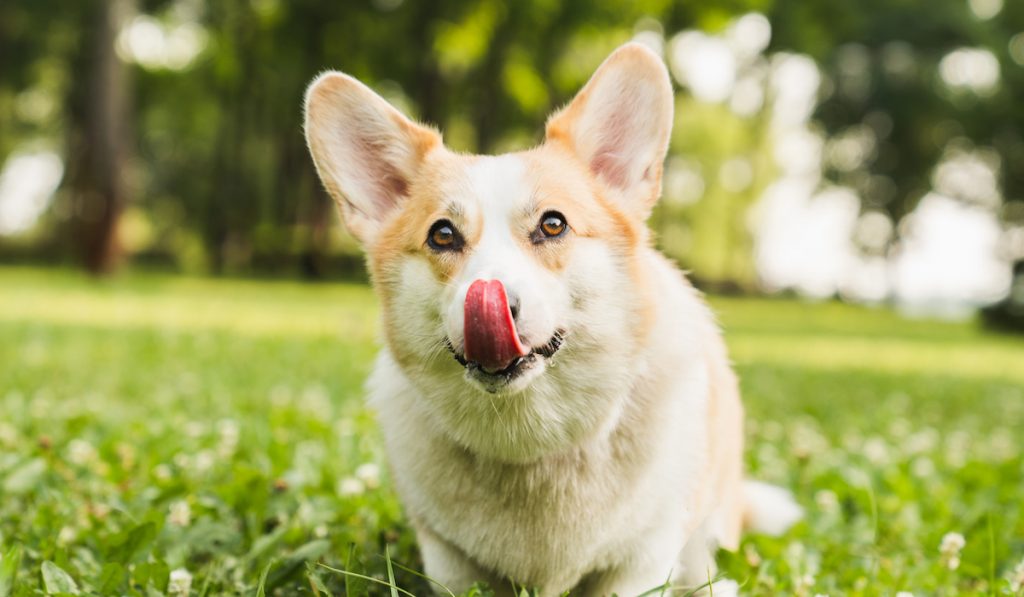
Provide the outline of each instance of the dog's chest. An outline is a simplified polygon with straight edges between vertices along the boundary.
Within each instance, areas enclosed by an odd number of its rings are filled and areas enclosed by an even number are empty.
[[[608,547],[610,537],[621,536],[620,527],[628,522],[622,511],[635,503],[637,489],[635,472],[617,462],[614,455],[573,454],[544,464],[514,465],[480,461],[448,446],[447,465],[437,470],[411,469],[413,488],[409,488],[407,504],[411,512],[420,516],[439,534],[488,568],[497,569],[523,583],[550,586],[561,581],[572,582],[572,577],[584,574]]]

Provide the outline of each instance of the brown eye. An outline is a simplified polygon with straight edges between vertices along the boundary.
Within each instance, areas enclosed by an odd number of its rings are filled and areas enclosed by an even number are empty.
[[[460,250],[462,246],[462,237],[452,223],[447,220],[439,220],[433,224],[428,234],[427,243],[430,247],[437,251]]]
[[[549,211],[542,216],[540,224],[540,230],[546,238],[551,238],[558,237],[564,233],[567,228],[567,224],[563,215],[556,211]]]

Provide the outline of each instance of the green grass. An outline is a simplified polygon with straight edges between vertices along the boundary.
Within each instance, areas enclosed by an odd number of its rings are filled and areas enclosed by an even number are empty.
[[[412,536],[389,484],[376,425],[361,399],[361,386],[375,352],[377,327],[375,299],[365,286],[186,279],[136,275],[98,284],[66,272],[0,268],[0,596],[46,593],[149,594],[172,592],[191,575],[191,594],[393,594],[387,580],[418,596],[429,593]],[[714,299],[741,377],[748,416],[748,462],[752,475],[793,488],[809,516],[784,538],[748,537],[738,553],[721,555],[722,568],[750,594],[914,595],[1011,594],[1009,577],[1024,555],[1024,339],[983,334],[973,323],[909,322],[886,310],[772,300]],[[958,568],[951,571],[938,547],[948,531],[966,537]]]

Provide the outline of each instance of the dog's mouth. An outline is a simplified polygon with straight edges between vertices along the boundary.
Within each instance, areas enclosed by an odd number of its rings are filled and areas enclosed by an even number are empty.
[[[545,344],[534,347],[525,355],[516,358],[505,368],[493,371],[488,371],[478,363],[467,360],[463,354],[456,350],[449,338],[445,339],[446,346],[456,361],[465,368],[468,376],[482,383],[488,391],[494,392],[501,387],[508,384],[528,371],[536,367],[540,361],[550,359],[561,349],[565,341],[566,330],[558,329]]]

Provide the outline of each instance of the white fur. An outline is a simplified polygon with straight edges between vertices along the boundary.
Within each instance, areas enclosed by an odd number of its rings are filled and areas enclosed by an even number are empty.
[[[409,122],[355,80],[337,73],[317,80],[307,95],[307,135],[320,172],[350,227],[374,254],[374,238],[415,190],[419,170],[442,164],[426,185],[454,226],[473,232],[454,273],[439,277],[429,251],[389,248],[375,273],[388,338],[368,383],[371,404],[378,412],[396,488],[417,536],[428,574],[458,592],[481,580],[505,594],[510,579],[553,596],[571,590],[584,595],[636,595],[671,580],[696,587],[715,575],[714,551],[721,542],[735,540],[740,504],[747,503],[755,524],[772,531],[793,520],[792,502],[761,485],[749,485],[745,503],[740,484],[741,414],[721,337],[708,310],[681,274],[638,235],[631,241],[575,233],[571,213],[569,237],[558,245],[559,266],[549,269],[531,239],[542,199],[556,205],[566,194],[591,195],[583,205],[602,212],[604,229],[623,216],[600,201],[610,200],[639,225],[656,198],[671,124],[671,87],[663,64],[649,51],[632,44],[612,54],[573,103],[548,123],[547,157],[561,164],[555,175],[525,154],[490,157],[457,156],[434,146],[432,133]],[[447,352],[462,349],[465,291],[474,280],[497,278],[520,303],[516,327],[525,345],[542,346],[558,330],[567,332],[564,347],[503,387],[482,385]],[[373,155],[358,154],[370,145]]]
[[[746,504],[747,524],[752,530],[772,536],[779,536],[803,517],[803,510],[794,500],[792,494],[788,491],[779,487],[761,482],[749,480],[744,482],[744,488]]]
[[[431,384],[414,383],[384,350],[369,383],[372,405],[378,410],[397,487],[411,520],[419,532],[428,572],[450,586],[463,589],[477,579],[490,580],[494,588],[506,587],[505,575],[541,589],[543,595],[557,595],[587,580],[589,594],[637,594],[660,584],[682,567],[679,558],[689,538],[684,530],[696,524],[685,505],[698,486],[706,434],[702,424],[707,403],[707,372],[700,357],[700,338],[713,331],[708,314],[695,295],[660,258],[651,252],[648,265],[660,274],[656,292],[665,298],[651,344],[632,357],[571,373],[584,379],[574,380],[545,375],[519,395],[490,398],[477,391],[461,390],[457,379],[438,389],[481,405],[465,425],[473,430],[488,429],[485,434],[465,433],[437,402]],[[567,426],[553,446],[544,434],[534,435],[531,426]],[[703,551],[699,574],[684,577],[703,583],[711,538],[697,540]],[[503,427],[517,440],[503,448],[493,446]],[[603,413],[607,420],[576,419],[579,408]],[[547,384],[571,388],[578,383],[591,386],[583,393],[559,391]],[[569,412],[550,402],[555,395],[574,406]],[[578,428],[590,431],[580,438],[569,430]]]
[[[468,181],[462,197],[458,197],[471,213],[482,212],[484,228],[480,243],[476,246],[459,276],[450,286],[453,290],[448,298],[448,317],[446,322],[448,337],[461,349],[463,334],[463,307],[467,290],[474,280],[500,278],[509,296],[517,297],[522,307],[516,323],[519,334],[527,344],[543,344],[552,336],[557,325],[552,310],[565,308],[566,295],[552,295],[551,289],[560,286],[550,272],[536,266],[515,241],[511,225],[513,212],[530,199],[533,190],[527,182],[522,158],[515,155],[484,156],[467,167]]]

